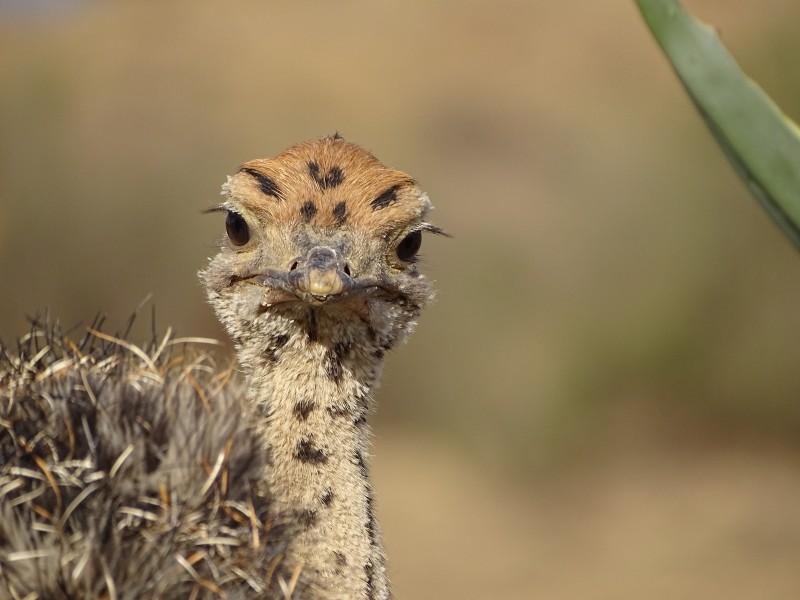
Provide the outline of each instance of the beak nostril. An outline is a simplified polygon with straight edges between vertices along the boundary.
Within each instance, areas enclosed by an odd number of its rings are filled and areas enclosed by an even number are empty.
[[[294,261],[290,267],[289,270],[292,271],[296,270],[298,267],[298,262],[296,261]]]

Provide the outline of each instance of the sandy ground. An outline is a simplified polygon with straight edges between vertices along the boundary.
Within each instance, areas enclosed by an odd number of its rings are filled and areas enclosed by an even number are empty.
[[[677,598],[794,599],[800,596],[800,457],[788,461],[786,454],[746,448],[692,451],[676,448],[673,454],[609,457],[596,465],[521,485],[465,462],[457,453],[420,438],[382,437],[376,443],[375,474],[378,499],[397,598],[442,598],[673,599]]]

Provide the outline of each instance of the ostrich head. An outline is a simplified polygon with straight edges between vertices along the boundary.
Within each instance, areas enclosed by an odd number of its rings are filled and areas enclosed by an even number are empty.
[[[226,236],[219,253],[201,274],[214,308],[236,344],[246,364],[250,344],[257,353],[301,329],[308,338],[339,342],[367,336],[375,339],[384,350],[392,347],[409,333],[419,313],[432,296],[431,287],[417,269],[416,260],[424,232],[443,233],[425,220],[431,206],[429,199],[406,173],[386,167],[368,152],[336,135],[296,145],[276,157],[247,162],[222,188],[228,200],[209,210],[226,212]]]

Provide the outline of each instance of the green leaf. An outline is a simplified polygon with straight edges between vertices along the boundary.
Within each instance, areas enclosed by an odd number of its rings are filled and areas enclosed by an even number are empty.
[[[770,215],[796,245],[800,248],[800,132],[794,122],[784,115],[764,91],[743,73],[711,27],[700,22],[677,0],[637,0],[637,4],[653,34],[666,55],[712,133],[750,190]]]

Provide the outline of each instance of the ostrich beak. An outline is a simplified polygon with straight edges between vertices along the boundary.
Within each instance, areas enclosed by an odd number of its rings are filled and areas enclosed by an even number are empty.
[[[352,289],[356,285],[348,273],[349,269],[334,248],[318,246],[311,249],[302,264],[296,263],[288,275],[288,283],[299,291],[304,292],[318,299],[338,295],[345,291]]]
[[[390,289],[383,283],[373,278],[355,277],[351,276],[350,268],[340,252],[328,246],[316,246],[310,250],[304,259],[298,260],[286,271],[269,269],[253,279],[272,290],[268,304],[273,305],[294,299],[314,304],[343,301],[360,298],[377,293],[396,295],[395,291]]]

